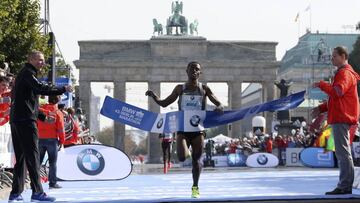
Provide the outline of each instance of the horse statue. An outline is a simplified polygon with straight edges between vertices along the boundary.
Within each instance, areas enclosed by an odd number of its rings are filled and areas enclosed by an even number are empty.
[[[179,35],[179,32],[178,28],[180,28],[180,33],[184,35],[185,34],[187,34],[188,30],[188,24],[187,20],[184,16],[180,15],[180,13],[182,14],[183,3],[177,1],[172,3],[172,11],[173,15],[168,18],[166,27],[167,29],[167,35],[171,35],[172,33],[172,28],[175,27],[176,29],[176,35]]]
[[[194,33],[195,31],[197,36],[198,34],[198,30],[197,29],[198,25],[198,21],[196,20],[195,19],[193,23],[190,23],[189,27],[190,29],[190,34],[193,35],[194,35]]]
[[[163,28],[162,24],[158,23],[156,19],[154,17],[153,21],[154,29],[153,36],[157,31],[158,36],[163,34]]]

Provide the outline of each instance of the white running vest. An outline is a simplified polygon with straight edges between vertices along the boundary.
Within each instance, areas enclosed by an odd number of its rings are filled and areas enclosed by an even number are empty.
[[[205,95],[202,83],[198,83],[198,88],[194,91],[190,91],[186,89],[186,84],[183,84],[182,87],[182,92],[180,96],[179,97],[178,104],[179,110],[185,111],[186,110],[205,110],[206,104]]]

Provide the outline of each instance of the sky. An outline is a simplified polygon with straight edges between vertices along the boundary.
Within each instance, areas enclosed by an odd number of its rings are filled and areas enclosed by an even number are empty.
[[[310,28],[310,12],[311,14],[311,27],[313,32],[317,31],[331,33],[339,33],[350,32],[350,29],[344,29],[344,25],[355,25],[360,19],[360,0],[354,0],[245,0],[183,0],[183,15],[191,22],[197,18],[199,35],[211,40],[239,40],[262,41],[274,41],[279,43],[276,52],[277,59],[280,61],[285,52],[296,44],[299,36],[305,33],[306,28]],[[171,14],[171,6],[172,0],[50,0],[50,23],[62,52],[67,62],[71,62],[79,58],[79,47],[77,42],[83,40],[96,40],[107,39],[124,40],[138,39],[145,40],[151,38],[153,30],[152,18],[155,18],[164,25]],[[295,23],[295,17],[299,13],[299,21]],[[40,0],[44,5],[44,0]],[[306,10],[310,5],[310,9]]]
[[[311,28],[312,32],[331,33],[345,33],[356,32],[348,26],[353,26],[360,21],[360,0],[245,0],[183,0],[183,15],[192,23],[196,18],[199,23],[198,27],[199,35],[210,40],[271,41],[278,42],[276,53],[277,60],[281,60],[286,51],[296,45],[298,38]],[[52,30],[55,34],[57,42],[66,62],[71,63],[79,58],[79,50],[78,41],[85,40],[149,40],[153,34],[152,18],[156,18],[160,24],[166,25],[166,20],[171,14],[171,6],[172,0],[50,0],[50,22]],[[104,89],[102,84],[97,87],[93,87],[95,94],[103,95]],[[134,103],[138,102],[143,103],[147,99],[139,96],[133,101],[127,101]],[[133,90],[135,95],[141,95],[138,90]],[[146,84],[140,85],[140,89],[147,88]],[[299,15],[298,21],[294,22],[298,13]],[[126,87],[131,91],[135,87]],[[172,90],[164,90],[164,94]],[[46,0],[40,0],[42,5]]]

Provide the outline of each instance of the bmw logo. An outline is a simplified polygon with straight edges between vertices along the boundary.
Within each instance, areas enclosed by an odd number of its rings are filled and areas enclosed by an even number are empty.
[[[77,157],[77,165],[80,170],[84,173],[88,175],[97,175],[103,171],[105,164],[105,162],[103,156],[96,150],[92,149],[88,148],[90,149],[85,149],[80,152]]]
[[[196,98],[193,96],[191,96],[190,99],[193,100]]]
[[[163,124],[163,118],[160,118],[157,124],[157,128],[161,128]]]
[[[267,159],[266,155],[262,154],[258,156],[257,159],[258,164],[263,165],[265,165],[268,161],[268,157]]]
[[[196,115],[193,115],[190,120],[190,124],[194,127],[197,127],[199,124],[201,120],[200,116]]]

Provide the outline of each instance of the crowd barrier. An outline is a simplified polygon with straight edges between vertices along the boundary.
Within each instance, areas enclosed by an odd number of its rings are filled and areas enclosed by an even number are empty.
[[[10,125],[11,124],[7,123],[2,126],[0,126],[0,165],[1,165],[5,168],[13,168],[15,164],[15,158],[11,136],[11,132]]]
[[[322,148],[309,147],[311,148],[287,148],[282,155],[284,162],[285,166],[290,167],[299,167],[303,166],[317,168],[333,168],[335,164],[333,152],[327,152]],[[241,153],[234,153],[226,155],[218,156],[213,156],[212,159],[215,163],[215,167],[231,167],[236,166],[261,167],[275,167],[279,165],[279,157],[275,148],[274,154],[264,153],[255,153],[247,157],[247,156]],[[354,156],[360,156],[360,146],[355,143],[353,151],[357,151],[359,152],[354,152]],[[191,166],[191,160],[187,160],[183,166]],[[206,157],[203,155],[203,161],[206,161]]]
[[[355,167],[354,172],[354,179],[353,188],[355,188],[360,189],[360,167]]]
[[[290,166],[292,167],[299,166],[303,166],[303,165],[300,159],[300,152],[305,148],[287,148],[286,151],[286,166]]]

